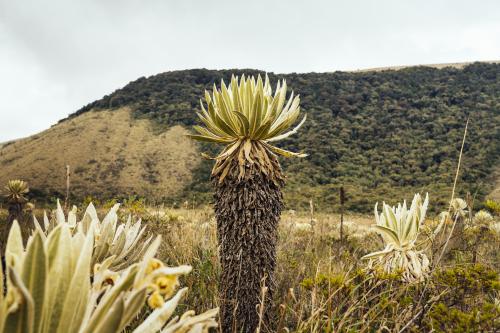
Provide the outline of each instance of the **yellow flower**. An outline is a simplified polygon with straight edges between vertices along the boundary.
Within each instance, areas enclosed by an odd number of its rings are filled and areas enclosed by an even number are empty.
[[[157,269],[164,266],[164,265],[160,260],[153,258],[148,262],[148,263],[145,274],[148,275]]]
[[[155,291],[149,297],[147,301],[148,305],[153,309],[155,309],[160,307],[165,303],[163,297],[159,292]]]
[[[116,282],[120,276],[118,273],[108,270],[105,273],[105,275],[103,280],[103,284],[111,285],[115,285]]]
[[[167,276],[163,276],[156,279],[155,283],[158,287],[160,293],[166,297],[170,297],[178,286],[179,285],[178,280],[178,276],[174,275],[165,275]]]

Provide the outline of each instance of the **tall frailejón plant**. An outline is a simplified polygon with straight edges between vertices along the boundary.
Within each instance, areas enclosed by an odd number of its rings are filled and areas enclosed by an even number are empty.
[[[291,93],[287,101],[286,96],[287,87],[285,81],[278,83],[274,95],[267,75],[264,83],[261,77],[238,78],[233,76],[228,87],[222,80],[220,90],[214,85],[212,94],[205,92],[206,108],[201,101],[201,112],[197,114],[205,126],[194,126],[198,134],[189,136],[193,139],[227,145],[220,154],[214,158],[215,162],[211,175],[215,190],[215,207],[222,273],[220,279],[221,315],[223,332],[254,332],[260,318],[256,306],[263,300],[266,308],[270,307],[269,301],[275,281],[273,276],[276,262],[277,229],[281,211],[283,206],[281,189],[284,185],[284,177],[276,155],[302,157],[307,155],[287,151],[274,146],[273,142],[286,138],[295,133],[304,122],[306,117],[293,129],[288,129],[297,121],[300,112],[299,97]],[[260,299],[263,280],[269,291],[265,300]],[[269,321],[268,311],[262,320]]]
[[[26,195],[29,191],[28,185],[25,181],[19,180],[10,180],[5,187],[6,193],[5,197],[8,204],[8,212],[9,210],[8,222],[12,223],[14,219],[21,220],[23,210],[25,205],[28,201]]]
[[[420,228],[424,220],[428,205],[428,194],[423,202],[420,195],[416,194],[409,209],[407,208],[406,201],[396,207],[391,207],[383,202],[382,212],[379,215],[376,204],[375,207],[376,229],[382,237],[386,245],[383,250],[366,255],[362,258],[369,260],[369,267],[382,270],[387,273],[401,272],[404,280],[408,282],[423,280],[429,269],[429,262],[428,258],[423,251],[418,250],[416,243]]]

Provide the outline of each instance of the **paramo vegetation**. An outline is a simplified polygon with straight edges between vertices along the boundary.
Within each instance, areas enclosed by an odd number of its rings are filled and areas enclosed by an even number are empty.
[[[500,217],[489,211],[474,211],[465,200],[457,199],[450,211],[437,215],[425,213],[426,203],[418,195],[406,213],[401,208],[384,207],[372,221],[373,226],[390,225],[395,230],[418,230],[417,236],[402,244],[405,250],[425,254],[430,265],[418,275],[414,275],[411,260],[398,262],[379,255],[391,255],[391,248],[398,250],[394,238],[385,236],[385,231],[365,227],[367,221],[347,213],[343,240],[339,239],[338,215],[284,212],[279,232],[275,292],[273,296],[274,331],[311,332],[361,332],[384,328],[390,331],[429,332],[496,332],[500,327],[500,285],[498,247],[500,240]],[[130,203],[119,210],[82,205],[66,214],[60,206],[46,214],[36,209],[36,221],[29,217],[11,225],[6,262],[3,266],[5,289],[0,305],[7,316],[0,316],[0,331],[3,324],[3,332],[24,332],[26,325],[45,332],[47,323],[58,327],[75,326],[74,332],[83,332],[96,324],[107,332],[119,331],[125,326],[125,332],[155,331],[138,329],[144,323],[158,327],[172,321],[162,332],[179,331],[199,332],[217,325],[218,285],[219,267],[214,213],[208,209],[169,209],[143,206],[139,211],[136,203]],[[75,322],[63,322],[74,308],[69,308],[66,315],[57,317],[45,307],[45,303],[57,296],[61,303],[71,292],[72,298],[79,297],[86,303],[85,316]],[[77,280],[76,272],[82,270],[79,282],[89,290],[88,298],[64,283],[56,296],[46,285],[57,279]],[[140,259],[121,269],[113,268],[119,261],[114,260],[129,251],[132,256],[140,254]],[[79,266],[61,260],[63,255],[72,260],[71,246],[79,246],[74,260],[81,262]],[[144,221],[130,223],[129,211],[139,212]],[[46,262],[48,268],[44,274],[41,270],[40,262]],[[2,238],[7,229],[2,214]],[[68,275],[53,275],[56,268]],[[22,233],[29,238],[27,243],[21,240]],[[114,244],[104,251],[102,245]],[[168,314],[159,318],[160,310]],[[194,315],[190,308],[203,315]],[[443,252],[449,234],[449,244]],[[67,247],[66,255],[60,247]],[[90,262],[97,262],[92,270]]]
[[[11,226],[5,250],[5,270],[3,262],[0,271],[0,332],[10,333],[57,332],[120,332],[129,327],[146,304],[153,309],[134,329],[134,333],[173,332],[207,332],[209,327],[216,327],[215,317],[218,310],[214,309],[197,316],[191,310],[179,317],[172,317],[174,310],[187,289],[178,289],[178,277],[191,271],[191,266],[167,267],[155,257],[162,238],[158,235],[155,240],[143,238],[139,222],[131,225],[130,217],[126,224],[118,223],[115,205],[101,222],[90,204],[79,223],[73,208],[66,217],[59,203],[52,220],[44,215],[43,228],[34,217],[34,227],[27,241],[23,241],[20,227],[16,219]],[[127,256],[130,260],[120,268],[120,262]]]
[[[371,79],[373,73],[330,74],[342,80],[331,93],[345,89],[357,97],[337,111],[333,105],[323,109],[312,101],[333,102],[314,87],[314,80],[329,74],[306,74],[312,81],[293,86],[302,89],[300,98],[286,90],[289,81],[277,81],[275,90],[270,83],[274,77],[235,76],[206,92],[193,139],[226,145],[221,147],[202,146],[214,162],[211,171],[201,165],[198,176],[210,180],[214,189],[214,207],[174,209],[164,205],[146,206],[143,201],[128,201],[123,208],[134,216],[123,216],[116,201],[111,203],[102,216],[93,204],[70,206],[69,198],[46,213],[29,202],[29,185],[18,179],[7,183],[4,216],[0,217],[2,253],[0,276],[0,332],[220,332],[495,332],[500,330],[500,259],[499,255],[500,225],[496,202],[481,200],[487,187],[476,186],[473,194],[463,194],[455,185],[468,189],[481,179],[486,179],[498,156],[490,156],[498,150],[494,120],[498,115],[498,100],[494,90],[497,66],[474,64],[461,71],[420,68],[382,74],[393,83],[402,82],[405,89]],[[342,207],[341,216],[323,213],[337,210],[330,191],[347,180],[352,206]],[[298,203],[313,196],[309,213],[284,210],[285,173],[290,171],[288,201]],[[473,116],[486,132],[470,131],[466,147],[454,152],[463,134],[464,117]],[[137,116],[169,115],[162,111],[162,104],[153,105],[159,112],[148,112],[147,105],[138,100],[124,100],[135,104]],[[365,200],[374,210],[374,219],[352,214],[352,209],[364,210]],[[469,92],[470,103],[454,99],[459,91],[467,91],[467,86],[483,88]],[[277,156],[302,158],[282,168]],[[441,73],[456,77],[440,91]],[[451,150],[441,155],[428,155],[441,147]],[[429,138],[451,140],[448,148]],[[184,91],[181,84],[177,89],[181,95],[199,87],[195,85]],[[419,195],[415,188],[430,188],[429,194]],[[461,158],[472,152],[478,153],[474,161]],[[333,128],[339,135],[320,135]],[[306,99],[308,103],[307,118],[302,116]],[[301,82],[300,77],[290,74],[289,80]],[[429,96],[419,90],[434,87]],[[365,84],[377,86],[362,93]],[[393,206],[395,196],[400,194],[401,202]],[[339,121],[323,121],[328,114]],[[304,151],[310,152],[310,162],[306,162]],[[391,159],[396,153],[405,161]],[[414,198],[409,205],[401,198]],[[339,127],[343,116],[349,122]],[[449,170],[439,170],[449,162]],[[373,111],[376,105],[383,113]]]

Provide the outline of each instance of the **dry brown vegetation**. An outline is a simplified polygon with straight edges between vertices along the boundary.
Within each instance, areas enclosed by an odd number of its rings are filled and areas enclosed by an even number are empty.
[[[492,308],[490,303],[499,297],[500,284],[498,279],[499,257],[495,250],[499,236],[493,234],[486,237],[478,249],[480,254],[475,265],[469,262],[470,249],[461,248],[452,255],[448,254],[442,266],[434,269],[427,283],[402,284],[398,275],[384,275],[373,279],[363,273],[364,263],[358,259],[365,254],[383,247],[382,239],[368,227],[374,222],[371,216],[349,214],[345,217],[346,229],[344,242],[339,241],[339,216],[335,214],[315,214],[312,228],[304,230],[300,225],[312,223],[309,212],[286,211],[282,216],[279,232],[278,258],[276,276],[277,286],[273,301],[277,327],[273,331],[280,332],[397,332],[404,329],[408,332],[476,332],[480,330],[491,333],[500,327],[500,308]],[[188,262],[193,265],[193,272],[184,282],[190,289],[185,307],[201,311],[219,305],[217,290],[219,270],[215,220],[212,209],[173,209],[155,208],[144,214],[151,232],[163,235],[164,241],[160,258],[172,266]],[[429,217],[425,224],[429,226],[438,224],[438,217]],[[453,237],[462,241],[471,235],[460,233]],[[421,313],[418,301],[425,308]],[[273,304],[263,304],[268,307]]]
[[[188,132],[180,126],[175,126],[157,135],[150,120],[142,119],[133,119],[128,107],[112,111],[90,112],[60,123],[39,134],[0,146],[0,183],[4,184],[10,179],[28,179],[32,189],[43,189],[48,194],[65,193],[66,164],[71,166],[71,190],[73,195],[80,196],[90,195],[111,196],[123,193],[159,198],[172,196],[182,189],[185,184],[190,182],[192,169],[201,161],[194,144],[184,136]],[[110,189],[116,193],[109,193]]]
[[[368,68],[355,70],[352,72],[377,72],[391,70],[399,70],[418,66],[422,66],[434,68],[439,69],[448,68],[453,68],[462,69],[467,66],[472,64],[472,62],[459,62],[455,63],[448,63],[430,64],[410,65],[392,66],[382,67]],[[496,61],[485,61],[482,63],[495,64],[500,63],[497,59]]]
[[[309,212],[285,211],[281,218],[276,277],[277,287],[274,298],[277,332],[372,332],[378,328],[382,332],[397,332],[409,323],[407,332],[475,332],[480,331],[493,332],[500,327],[500,308],[491,307],[500,297],[500,285],[498,273],[500,263],[497,248],[500,235],[490,234],[483,237],[479,247],[472,249],[468,248],[472,243],[466,240],[477,237],[460,231],[453,236],[459,243],[453,253],[445,256],[443,264],[436,268],[428,282],[407,284],[400,282],[398,275],[384,275],[374,279],[363,274],[364,262],[359,260],[364,254],[381,248],[384,242],[367,227],[374,222],[372,216],[346,214],[346,237],[342,243],[339,239],[339,216],[335,214],[314,213],[313,220]],[[190,288],[187,297],[178,309],[181,313],[188,308],[201,312],[219,305],[218,294],[218,277],[220,273],[214,214],[212,208],[191,209],[188,202],[185,208],[177,209],[164,206],[145,207],[137,202],[124,205],[121,210],[122,220],[130,213],[140,215],[147,225],[149,233],[162,236],[163,240],[158,257],[170,266],[190,263],[193,267],[192,273],[183,279],[182,284]],[[5,222],[6,211],[0,209],[0,229],[9,227]],[[23,232],[27,235],[32,224],[28,215],[22,226]],[[424,225],[433,226],[437,225],[437,218],[429,217]],[[474,250],[478,254],[476,264],[471,264],[470,255]],[[421,300],[425,307],[424,314],[420,316],[418,304]],[[310,224],[312,219],[314,225],[310,228],[303,229],[302,224]],[[100,207],[101,217],[108,208]],[[79,207],[80,215],[85,208],[83,203]],[[42,210],[38,208],[35,215],[41,216]],[[0,230],[0,235],[6,235],[8,230]],[[142,321],[142,316],[136,319],[136,325]],[[431,254],[439,252],[432,249]]]

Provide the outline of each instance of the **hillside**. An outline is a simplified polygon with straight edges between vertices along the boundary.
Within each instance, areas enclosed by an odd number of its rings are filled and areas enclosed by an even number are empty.
[[[289,178],[285,194],[289,208],[306,207],[310,198],[314,199],[320,210],[335,210],[339,185],[346,186],[349,200],[348,209],[360,211],[371,211],[374,201],[392,201],[411,197],[414,191],[429,191],[433,199],[443,204],[449,196],[457,161],[460,144],[467,116],[471,118],[459,188],[461,193],[468,191],[477,194],[479,200],[495,189],[494,167],[498,165],[500,153],[500,63],[475,63],[461,68],[412,67],[391,71],[317,73],[276,75],[269,73],[271,80],[286,78],[289,87],[300,94],[302,107],[309,119],[298,134],[282,142],[280,146],[306,151],[311,156],[301,160],[283,160],[283,166]],[[73,180],[80,193],[126,196],[130,193],[164,198],[168,201],[191,200],[206,202],[210,200],[210,186],[207,180],[212,162],[200,160],[196,153],[202,151],[215,153],[217,148],[188,142],[180,135],[197,123],[195,112],[203,91],[224,78],[227,82],[231,74],[256,74],[261,72],[254,70],[221,71],[199,69],[164,73],[134,81],[111,94],[84,107],[57,125],[33,138],[24,139],[0,148],[1,182],[18,175],[24,177],[35,187],[61,188],[64,183],[64,165],[69,158],[56,156],[71,152],[70,164],[80,171],[79,181]],[[112,117],[123,117],[124,110],[130,110],[133,119],[121,119],[123,130],[114,129]],[[79,125],[100,115],[103,119],[95,124]],[[127,125],[137,129],[134,136],[128,135]],[[71,133],[70,128],[82,126],[80,132]],[[108,129],[95,130],[103,123],[108,123]],[[181,148],[177,140],[190,149]],[[115,175],[110,169],[122,170]],[[144,172],[157,176],[148,178]],[[46,167],[37,167],[41,163],[47,163]]]
[[[111,111],[89,112],[58,124],[38,135],[8,143],[4,147],[0,147],[0,183],[5,184],[8,179],[17,178],[26,179],[37,196],[61,196],[65,192],[66,174],[66,165],[71,165],[71,191],[74,196],[81,197],[88,195],[104,198],[122,194],[148,197],[175,196],[192,178],[192,171],[200,161],[194,144],[183,135],[188,132],[180,126],[174,126],[160,134],[156,134],[150,120],[136,120],[131,118],[131,112],[127,107]]]

